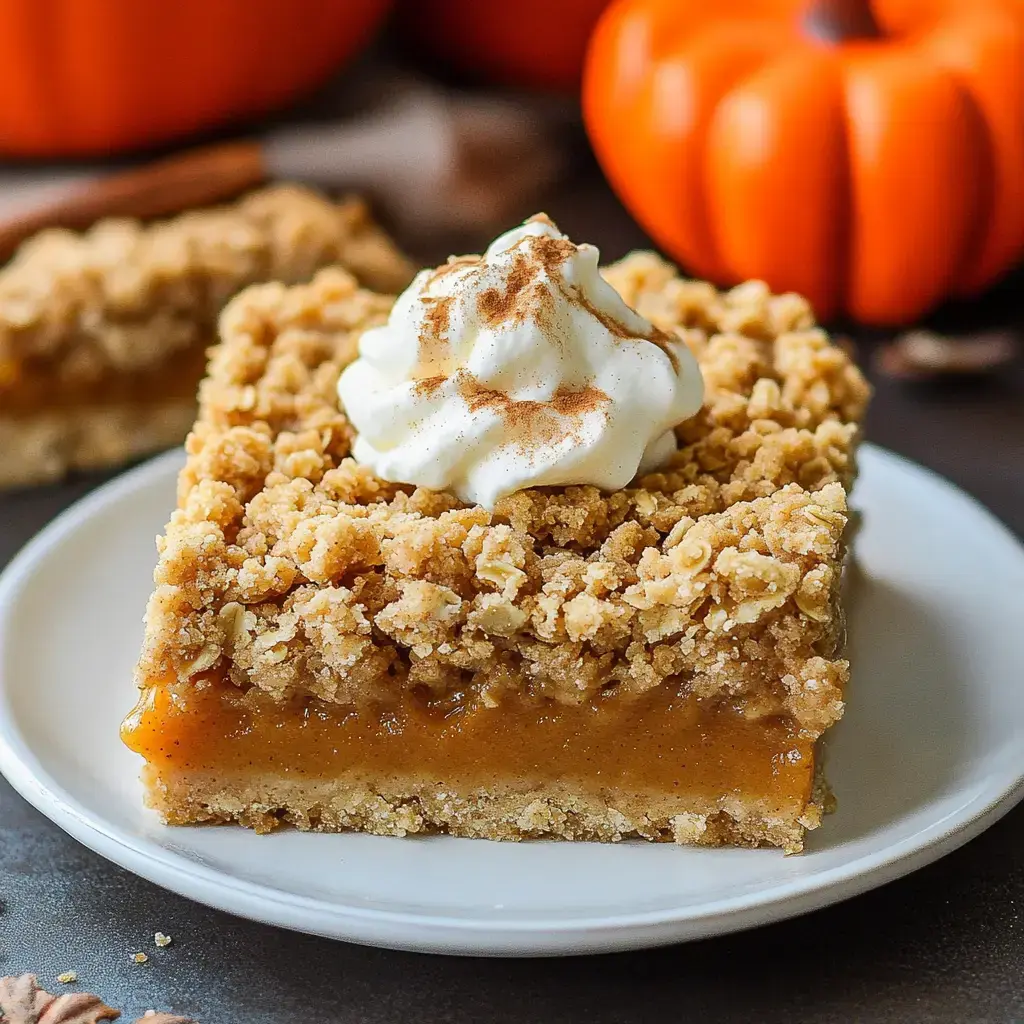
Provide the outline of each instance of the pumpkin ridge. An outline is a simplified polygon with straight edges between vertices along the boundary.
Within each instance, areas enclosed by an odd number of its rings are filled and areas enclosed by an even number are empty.
[[[727,23],[723,21],[707,27],[695,36],[691,46],[703,39],[705,47],[734,45],[733,58],[750,59],[730,81],[722,83],[722,88],[713,98],[709,98],[703,124],[692,140],[692,147],[696,165],[695,178],[696,208],[703,226],[704,244],[707,250],[707,261],[718,270],[706,274],[697,263],[695,268],[702,276],[722,279],[732,276],[718,237],[708,194],[709,164],[709,142],[718,112],[729,97],[767,68],[778,55],[762,43],[753,46],[753,33],[744,41],[747,51],[737,45],[737,40],[727,30]]]
[[[1024,67],[1024,28],[997,9],[975,10],[931,32],[921,41],[934,61],[954,75],[971,96],[983,123],[989,149],[990,177],[986,180],[991,192],[986,230],[973,254],[973,259],[965,262],[957,291],[967,295],[991,284],[1004,271],[1006,264],[1024,253],[1024,177],[1019,170],[1024,163]]]
[[[962,254],[947,285],[948,290],[956,289],[959,281],[968,276],[978,263],[987,247],[996,202],[995,167],[995,142],[992,128],[972,89],[955,69],[942,66],[962,95],[967,118],[975,123],[973,130],[978,140],[975,156],[979,162],[978,172],[973,178],[976,211],[971,222],[969,231],[964,243]]]
[[[873,322],[897,322],[912,318],[915,310],[932,307],[946,293],[959,267],[978,206],[978,150],[985,142],[977,137],[978,125],[966,118],[966,99],[954,80],[923,53],[882,51],[847,62],[847,100],[851,121],[851,243],[852,269],[849,308],[857,318]],[[905,129],[909,122],[917,128],[912,134]]]
[[[702,114],[690,137],[688,151],[694,165],[689,192],[689,204],[697,223],[694,246],[701,254],[684,261],[691,272],[707,278],[728,279],[731,275],[717,238],[708,197],[708,152],[709,138],[717,111],[729,96],[780,56],[772,47],[772,41],[751,33],[740,40],[732,33],[730,23],[723,19],[702,27],[680,49],[674,61],[687,67],[691,78],[700,78],[703,74],[706,87],[710,67],[721,77],[714,90],[707,89],[702,102]],[[759,28],[766,29],[778,46],[779,28],[765,21],[757,23]],[[656,221],[649,231],[656,238],[660,232]],[[735,73],[726,75],[723,70],[730,65]],[[669,64],[669,60],[662,60],[662,66]]]
[[[729,93],[718,105],[708,155],[714,168],[708,186],[717,241],[733,280],[771,275],[780,290],[796,291],[810,300],[818,317],[828,317],[836,308],[844,286],[845,262],[834,253],[836,235],[845,236],[849,197],[847,132],[841,77],[833,54],[809,45],[783,51]],[[803,117],[790,117],[794,104],[801,103]]]

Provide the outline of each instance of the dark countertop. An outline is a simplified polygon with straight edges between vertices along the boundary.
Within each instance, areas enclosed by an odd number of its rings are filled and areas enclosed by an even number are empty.
[[[307,937],[230,917],[166,892],[89,853],[26,804],[0,779],[0,974],[34,970],[47,983],[66,968],[78,970],[80,985],[133,1015],[152,1007],[194,1014],[205,1024],[335,1024],[339,1022],[568,1022],[678,1021],[767,1022],[1001,1022],[1024,1019],[1024,805],[963,849],[899,882],[800,919],[733,936],[639,953],[547,960],[477,960],[380,951]],[[1020,535],[1024,533],[1024,370],[1020,364],[994,381],[923,388],[880,382],[867,427],[872,439],[940,472],[979,498]],[[599,243],[610,260],[644,240],[599,186],[584,186],[548,207],[566,232]],[[62,508],[102,481],[94,476],[58,487],[0,498],[0,565]],[[1024,321],[1024,280],[1017,278],[983,301],[942,314],[945,323],[974,325]],[[172,947],[155,951],[151,938],[157,929],[175,937]],[[140,948],[152,955],[147,965],[130,964],[129,955]]]

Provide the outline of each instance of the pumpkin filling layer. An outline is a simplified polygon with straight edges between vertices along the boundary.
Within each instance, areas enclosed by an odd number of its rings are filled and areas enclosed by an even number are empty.
[[[203,342],[174,353],[167,361],[139,372],[122,372],[110,369],[98,374],[63,379],[45,364],[31,365],[0,364],[0,407],[7,416],[22,418],[56,410],[109,405],[146,405],[173,399],[192,399],[202,375],[207,345]]]
[[[680,798],[682,810],[713,811],[739,794],[763,814],[786,817],[799,814],[810,798],[814,765],[813,746],[786,716],[752,721],[725,704],[710,705],[664,686],[635,699],[610,698],[575,707],[548,701],[538,704],[514,696],[497,708],[459,701],[434,704],[412,694],[391,705],[360,708],[334,705],[311,698],[281,705],[265,695],[212,682],[199,687],[157,686],[147,689],[122,728],[123,740],[160,774],[232,777],[272,774],[315,780],[350,777],[388,785],[393,781],[443,784],[445,788],[463,792],[509,787],[530,790],[555,782],[591,792],[641,794]]]

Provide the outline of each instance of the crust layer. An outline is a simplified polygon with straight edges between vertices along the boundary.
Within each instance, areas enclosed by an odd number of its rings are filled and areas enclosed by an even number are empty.
[[[144,771],[148,805],[159,812],[169,824],[237,822],[264,834],[286,823],[304,831],[330,832],[361,831],[390,837],[441,832],[460,837],[513,841],[544,837],[575,841],[617,842],[633,838],[684,845],[780,847],[790,854],[802,851],[805,831],[819,827],[823,814],[831,810],[832,796],[819,772],[811,801],[800,813],[787,817],[766,815],[760,805],[737,798],[718,810],[697,809],[684,798],[652,798],[650,794],[586,793],[556,783],[525,790],[508,787],[459,791],[413,779],[290,779],[275,775],[219,776],[161,773],[149,765]]]
[[[142,406],[128,403],[92,407],[59,409],[25,417],[0,417],[0,489],[37,485],[57,481],[71,471],[97,469],[127,462],[152,452],[179,444],[195,416],[195,400],[178,398]]]

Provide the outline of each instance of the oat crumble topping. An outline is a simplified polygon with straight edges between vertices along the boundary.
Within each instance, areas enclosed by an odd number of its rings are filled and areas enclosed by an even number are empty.
[[[225,312],[179,484],[179,505],[162,539],[139,674],[141,686],[172,680],[200,685],[205,673],[221,672],[242,689],[253,686],[282,700],[308,694],[337,704],[389,699],[411,687],[441,697],[456,691],[475,692],[490,705],[512,692],[574,704],[611,690],[625,699],[667,681],[685,681],[697,694],[735,702],[750,716],[788,712],[814,737],[840,716],[848,664],[838,656],[842,630],[838,590],[854,452],[869,388],[847,355],[815,327],[806,302],[751,283],[724,293],[681,277],[653,254],[634,254],[604,272],[626,300],[661,331],[681,333],[698,358],[707,388],[704,410],[678,430],[681,449],[668,466],[613,494],[585,486],[524,490],[502,500],[492,514],[446,494],[384,482],[348,457],[353,431],[334,398],[339,371],[355,357],[359,334],[385,319],[392,300],[364,291],[342,270],[322,271],[310,286],[255,286],[234,300]]]
[[[0,393],[19,384],[21,375],[44,365],[61,380],[96,379],[107,372],[128,373],[143,370],[197,341],[212,339],[216,317],[229,298],[246,285],[262,280],[307,281],[317,269],[337,262],[369,286],[388,292],[402,289],[411,276],[411,268],[369,216],[363,202],[351,198],[337,204],[301,187],[275,186],[254,193],[233,205],[190,212],[149,226],[127,219],[106,219],[84,234],[58,229],[45,230],[26,243],[0,275]]]

